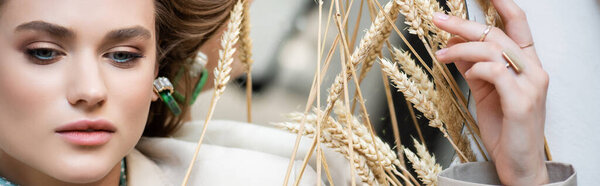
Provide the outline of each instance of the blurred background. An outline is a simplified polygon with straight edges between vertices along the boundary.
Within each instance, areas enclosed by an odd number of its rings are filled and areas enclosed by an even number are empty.
[[[270,127],[269,123],[286,121],[285,114],[296,112],[303,112],[308,98],[311,84],[317,68],[318,7],[316,1],[280,0],[257,0],[252,3],[250,15],[252,26],[251,36],[254,44],[253,53],[254,62],[253,69],[253,123]],[[373,68],[362,83],[361,88],[370,116],[370,120],[379,136],[390,145],[395,148],[393,136],[386,97],[379,66],[376,62]],[[228,86],[216,109],[214,119],[246,121],[246,108],[245,77],[241,76]],[[421,129],[430,151],[435,153],[439,163],[446,167],[451,163],[454,154],[451,146],[441,134],[438,129],[427,127],[427,120],[415,110],[421,124]],[[392,87],[397,116],[402,144],[412,147],[412,137],[419,138],[403,96]],[[321,87],[321,106],[325,106],[328,93],[327,90],[341,70],[339,52],[337,48]],[[193,119],[203,119],[208,111],[208,105],[212,96],[212,91],[205,91],[198,99],[192,110]],[[372,22],[365,2],[357,35],[356,46]],[[352,34],[360,7],[360,1],[354,1],[348,23],[350,35]],[[327,38],[324,59],[337,33],[337,29],[332,20]],[[409,34],[405,34],[413,45],[419,51],[426,52],[418,39]],[[323,19],[324,31],[331,1],[324,1],[323,12]],[[394,31],[391,35],[394,47],[403,48],[402,43]],[[405,27],[401,15],[395,24],[401,29]],[[350,80],[349,94],[353,95],[356,89]],[[388,50],[384,49],[383,55],[389,58]],[[388,0],[380,0],[381,5],[385,5]],[[355,114],[359,116],[359,108],[357,107]],[[424,52],[421,56],[428,56]]]
[[[600,36],[600,0],[582,0],[562,1],[558,0],[538,1],[516,0],[517,4],[526,12],[539,56],[551,79],[548,93],[546,123],[546,135],[555,161],[573,164],[578,172],[578,182],[582,185],[595,185],[598,180],[594,177],[600,174],[600,161],[598,157],[600,153],[600,124],[600,83],[593,81],[599,77],[600,63],[598,56]],[[292,112],[302,112],[306,104],[310,87],[316,68],[318,10],[314,0],[255,0],[251,7],[251,14],[254,61],[253,74],[254,91],[253,104],[253,123],[268,126],[272,122],[286,121],[284,114]],[[378,64],[376,64],[361,86],[369,112],[371,121],[380,135],[390,144],[394,144],[383,84]],[[214,119],[220,120],[246,121],[245,78],[241,77],[234,82],[230,83],[216,108]],[[453,151],[445,139],[441,138],[437,130],[421,124],[429,148],[444,167],[450,164],[454,156]],[[407,114],[407,107],[401,94],[395,92],[394,99],[403,143],[409,147],[411,136],[418,137],[411,119]],[[328,87],[340,70],[338,53],[336,53],[321,88],[321,104],[325,104]],[[206,116],[212,91],[205,91],[192,108],[193,119],[201,120]],[[368,14],[364,12],[357,37],[362,37],[370,22]],[[349,20],[355,20],[360,0],[356,2]],[[327,43],[332,43],[336,29],[331,26]],[[322,18],[326,19],[330,1],[325,1]],[[402,29],[402,15],[396,24]],[[394,42],[395,47],[403,47],[400,42]],[[419,42],[410,37],[411,43]],[[388,1],[380,0],[383,5]],[[353,26],[354,22],[350,21],[349,25]],[[384,55],[389,56],[385,49]]]

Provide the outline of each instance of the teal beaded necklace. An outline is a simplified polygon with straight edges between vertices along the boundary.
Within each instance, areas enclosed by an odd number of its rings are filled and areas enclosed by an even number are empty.
[[[125,186],[127,185],[126,178],[126,162],[125,158],[121,161],[120,178],[119,186]],[[4,178],[0,176],[0,186],[19,186],[16,184],[12,183]]]

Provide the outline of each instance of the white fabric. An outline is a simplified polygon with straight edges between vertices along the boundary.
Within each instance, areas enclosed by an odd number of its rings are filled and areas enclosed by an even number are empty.
[[[244,123],[229,121],[213,121],[209,123],[205,140],[201,148],[190,180],[189,185],[282,185],[293,147],[295,135],[281,130]],[[188,165],[194,152],[199,134],[202,128],[202,122],[193,122],[185,124],[173,138],[142,138],[134,151],[127,156],[128,176],[128,181],[131,186],[144,185],[180,185],[187,170]],[[335,185],[347,185],[350,179],[349,163],[342,155],[327,148],[323,148]],[[304,138],[296,158],[290,180],[290,186],[299,174],[303,159],[310,146],[311,139]],[[316,185],[317,178],[315,169],[316,163],[314,154],[302,177],[301,185]],[[321,182],[327,182],[324,170]]]

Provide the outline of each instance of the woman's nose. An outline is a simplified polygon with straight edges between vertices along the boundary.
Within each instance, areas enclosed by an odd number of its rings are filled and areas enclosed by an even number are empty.
[[[102,64],[93,60],[84,60],[86,61],[75,62],[71,63],[68,74],[69,81],[67,97],[70,104],[75,107],[80,107],[87,110],[96,108],[104,104],[107,98],[107,90],[101,67]]]

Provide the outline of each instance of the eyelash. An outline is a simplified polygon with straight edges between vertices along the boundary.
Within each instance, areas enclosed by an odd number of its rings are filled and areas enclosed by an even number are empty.
[[[36,63],[42,65],[47,65],[60,60],[60,57],[65,56],[65,53],[55,49],[47,48],[33,48],[29,49],[26,49],[25,53]],[[110,52],[103,55],[104,58],[108,58],[114,65],[124,68],[130,67],[139,59],[144,57],[142,54],[133,52],[119,51]],[[115,55],[126,55],[124,56],[120,56],[119,58],[125,57],[126,59],[115,59]]]
[[[133,52],[119,51],[115,51],[117,52],[110,52],[103,55],[103,57],[107,58],[114,64],[120,67],[126,68],[129,67],[133,66],[138,60],[139,59],[144,57],[142,54]],[[125,55],[127,59],[123,60],[115,59],[115,55],[118,54]]]
[[[33,49],[28,49],[27,48],[26,53],[34,62],[38,64],[45,65],[50,64],[56,61],[61,57],[66,55],[65,53],[54,49],[48,48],[31,48]],[[44,52],[44,54],[49,54],[52,56],[48,57],[47,56],[41,57],[39,52]]]

